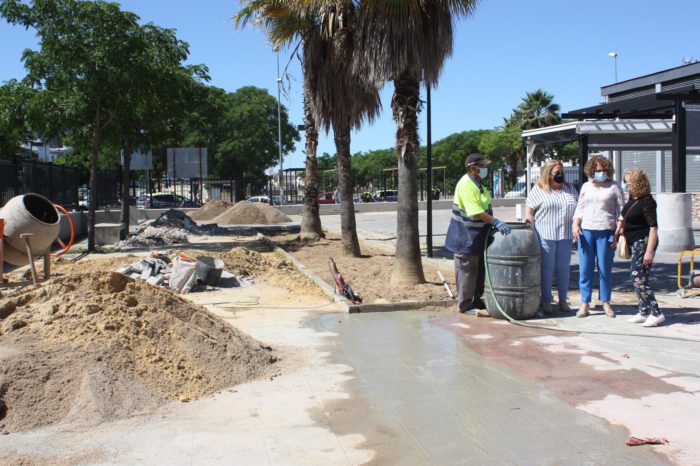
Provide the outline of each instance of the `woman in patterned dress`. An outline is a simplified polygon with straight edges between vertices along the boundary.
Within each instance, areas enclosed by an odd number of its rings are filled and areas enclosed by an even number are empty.
[[[660,311],[653,291],[649,285],[649,280],[656,248],[658,242],[657,227],[656,203],[650,193],[650,183],[645,172],[639,169],[627,169],[625,173],[625,182],[628,188],[630,196],[622,212],[622,231],[629,246],[632,254],[630,267],[631,277],[639,303],[638,308],[639,312],[627,321],[634,323],[641,323],[646,327],[656,326],[665,321],[665,317]]]
[[[532,223],[539,236],[541,247],[541,308],[544,314],[550,314],[552,310],[552,280],[553,274],[557,277],[558,307],[560,311],[571,312],[567,301],[572,243],[572,221],[578,198],[578,192],[574,186],[564,182],[564,168],[561,162],[557,160],[550,160],[545,163],[536,186],[530,192],[526,201],[526,222]]]

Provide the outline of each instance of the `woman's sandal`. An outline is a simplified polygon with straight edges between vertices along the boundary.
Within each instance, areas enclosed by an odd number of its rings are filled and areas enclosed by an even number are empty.
[[[605,315],[609,317],[614,318],[616,317],[615,311],[609,306],[605,307],[604,305],[604,311]]]

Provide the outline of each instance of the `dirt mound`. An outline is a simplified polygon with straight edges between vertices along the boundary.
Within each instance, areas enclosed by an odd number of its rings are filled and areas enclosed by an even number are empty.
[[[237,275],[244,276],[257,276],[268,272],[271,270],[282,270],[290,272],[294,271],[293,265],[276,254],[263,254],[246,248],[236,247],[225,253],[214,253],[213,255],[223,260],[226,266],[226,269]]]
[[[213,219],[233,206],[234,204],[226,201],[218,200],[213,200],[206,203],[196,211],[191,211],[188,213],[189,217],[196,221],[208,221]]]
[[[277,209],[267,204],[261,203],[252,203],[245,201],[241,201],[221,214],[214,218],[215,222],[222,225],[248,225],[273,224],[289,222],[292,220]]]
[[[151,409],[167,400],[189,400],[269,374],[277,358],[272,350],[226,324],[201,307],[195,306],[169,291],[133,280],[115,272],[93,272],[65,276],[40,286],[0,300],[0,431],[23,431],[61,422],[94,423]]]

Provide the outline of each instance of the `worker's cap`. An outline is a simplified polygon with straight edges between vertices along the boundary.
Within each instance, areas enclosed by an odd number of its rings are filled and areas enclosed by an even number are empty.
[[[467,157],[465,164],[466,167],[469,167],[475,165],[483,167],[491,163],[491,160],[487,159],[483,154],[473,153]]]

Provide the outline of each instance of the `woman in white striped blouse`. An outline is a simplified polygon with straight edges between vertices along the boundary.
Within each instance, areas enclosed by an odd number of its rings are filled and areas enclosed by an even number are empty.
[[[558,306],[560,311],[571,312],[567,300],[568,287],[570,272],[570,263],[572,248],[572,220],[577,205],[578,195],[576,188],[564,181],[564,168],[561,162],[557,160],[548,160],[541,171],[541,175],[536,185],[529,194],[526,201],[526,221],[534,224],[540,240],[541,248],[541,309],[546,314],[550,314],[552,310],[552,279],[555,272],[557,279],[557,287],[559,302]]]

